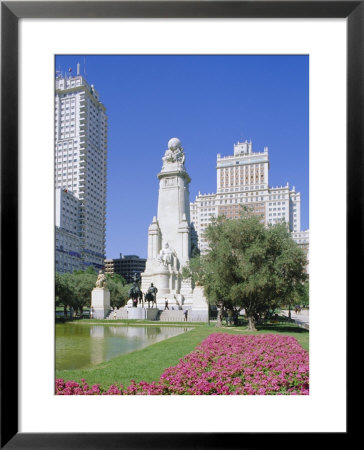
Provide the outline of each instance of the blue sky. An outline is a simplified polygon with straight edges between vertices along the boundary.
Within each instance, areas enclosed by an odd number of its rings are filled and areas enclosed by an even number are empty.
[[[199,193],[216,193],[216,154],[224,156],[233,154],[233,144],[239,140],[252,139],[254,151],[263,151],[263,146],[268,146],[270,163],[269,186],[289,184],[301,193],[301,229],[309,229],[309,57],[304,55],[181,55],[58,55],[56,59],[56,69],[65,72],[70,66],[75,74],[77,62],[81,65],[81,72],[99,93],[108,115],[108,169],[106,235],[106,258],[117,258],[122,253],[147,257],[147,229],[157,211],[158,191],[158,175],[168,140],[172,137],[180,138],[186,154],[186,168],[192,180],[190,184],[190,201]]]

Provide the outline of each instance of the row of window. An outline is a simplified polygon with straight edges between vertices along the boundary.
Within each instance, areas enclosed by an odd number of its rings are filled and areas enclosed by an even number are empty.
[[[265,186],[263,185],[257,186],[259,185],[255,185],[251,186],[252,185],[245,187],[245,190],[252,190],[265,189]],[[230,192],[234,191],[236,192],[244,189],[241,188],[243,187],[235,187],[237,188],[221,189],[219,190],[222,192]]]

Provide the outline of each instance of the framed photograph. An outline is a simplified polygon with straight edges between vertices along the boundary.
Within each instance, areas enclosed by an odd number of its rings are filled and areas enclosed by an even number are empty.
[[[303,441],[313,433],[335,433],[339,439],[347,437],[347,305],[354,292],[358,292],[363,266],[362,258],[363,126],[363,3],[346,1],[211,1],[11,2],[1,2],[2,55],[1,70],[1,338],[1,448],[143,448],[147,447],[206,448],[252,447],[279,434],[280,441],[300,432]],[[306,55],[309,60],[310,234],[310,379],[310,396],[301,396],[218,396],[141,396],[121,397],[115,396],[55,397],[54,391],[54,64],[56,55],[231,55]],[[166,107],[173,114],[177,107],[172,100]],[[140,64],[138,69],[148,71],[148,64]],[[277,133],[290,134],[288,126]],[[112,61],[104,70],[112,72]]]

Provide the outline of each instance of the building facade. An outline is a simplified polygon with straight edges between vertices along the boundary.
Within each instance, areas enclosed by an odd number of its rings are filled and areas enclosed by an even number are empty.
[[[146,259],[140,257],[136,255],[124,255],[120,254],[120,258],[116,259],[105,259],[104,262],[105,273],[112,274],[119,274],[129,283],[133,282],[133,277],[135,273],[140,274],[145,271]]]
[[[190,204],[192,226],[195,231],[194,242],[203,254],[207,249],[207,243],[204,237],[204,231],[211,222],[211,218],[223,215],[230,219],[239,218],[244,208],[250,215],[256,215],[266,226],[276,224],[283,221],[288,224],[290,231],[294,233],[300,231],[300,193],[296,191],[294,186],[291,190],[288,183],[284,186],[269,187],[269,158],[268,147],[264,147],[263,152],[253,152],[252,142],[245,141],[234,144],[234,155],[222,157],[221,153],[217,155],[217,192],[212,194],[198,194],[194,202]]]
[[[56,271],[60,273],[71,272],[82,269],[80,230],[79,215],[80,217],[80,201],[70,192],[66,189],[57,188],[55,194],[55,234],[56,244],[55,248],[56,264]]]
[[[78,232],[80,244],[79,249],[83,269],[93,265],[98,270],[103,267],[105,255],[106,188],[107,172],[107,119],[105,107],[101,102],[98,94],[93,85],[89,85],[85,78],[79,74],[79,65],[77,65],[77,76],[57,74],[55,82],[55,190],[70,191],[79,202],[79,221]]]
[[[204,231],[211,222],[211,219],[218,216],[218,211],[216,194],[203,194],[199,193],[194,202],[190,204],[191,226],[191,243],[192,249],[197,248],[202,252],[207,249],[207,244],[204,235]]]

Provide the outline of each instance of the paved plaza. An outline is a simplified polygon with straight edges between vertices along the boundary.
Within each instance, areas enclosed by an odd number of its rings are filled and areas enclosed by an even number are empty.
[[[307,329],[309,329],[309,311],[308,309],[304,309],[300,311],[302,312],[296,313],[291,310],[291,318],[299,325]],[[288,310],[282,310],[282,314],[288,317]]]

